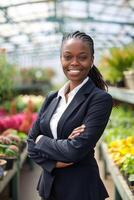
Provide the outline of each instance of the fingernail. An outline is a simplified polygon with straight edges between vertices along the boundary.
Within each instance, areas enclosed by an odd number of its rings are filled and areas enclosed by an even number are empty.
[[[81,131],[82,131],[83,133],[84,129],[83,127]]]
[[[80,127],[85,128],[86,126],[84,124]]]

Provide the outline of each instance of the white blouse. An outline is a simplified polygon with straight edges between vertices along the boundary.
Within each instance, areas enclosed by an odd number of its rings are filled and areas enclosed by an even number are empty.
[[[62,115],[66,109],[73,99],[76,94],[83,85],[88,81],[89,77],[85,78],[83,82],[72,90],[69,94],[68,92],[68,100],[66,103],[65,94],[68,88],[69,84],[69,82],[68,82],[60,89],[58,93],[57,98],[60,96],[61,96],[61,99],[50,121],[50,127],[54,138],[57,139],[57,129],[58,123]]]

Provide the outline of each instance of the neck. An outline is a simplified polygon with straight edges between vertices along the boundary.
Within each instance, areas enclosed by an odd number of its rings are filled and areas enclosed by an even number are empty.
[[[71,91],[76,87],[81,84],[83,80],[80,82],[71,82],[70,80],[69,85],[69,90],[68,88],[69,92]]]

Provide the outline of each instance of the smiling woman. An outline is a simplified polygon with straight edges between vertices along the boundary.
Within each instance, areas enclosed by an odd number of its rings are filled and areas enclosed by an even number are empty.
[[[66,35],[68,36],[63,37],[61,49],[61,61],[64,73],[70,81],[71,86],[72,85],[72,81],[70,79],[74,78],[73,79],[76,85],[83,81],[88,75],[92,80],[93,80],[97,87],[101,88],[102,89],[107,88],[107,86],[105,82],[103,81],[102,76],[98,70],[94,65],[93,63],[94,61],[94,43],[91,37],[90,36],[85,34],[78,31],[77,31],[72,34]],[[73,90],[73,85],[72,88]]]
[[[61,53],[60,57],[62,66],[64,73],[68,79],[68,82],[58,91],[50,94],[46,99],[39,114],[37,119],[29,133],[28,142],[28,152],[30,157],[38,164],[42,167],[43,171],[40,177],[37,188],[41,197],[46,200],[103,200],[109,196],[100,178],[97,164],[94,155],[94,147],[101,136],[107,124],[112,107],[112,97],[105,91],[106,85],[98,69],[93,65],[94,57],[94,46],[92,38],[88,35],[81,32],[77,31],[62,38]]]
[[[61,61],[63,69],[64,72],[66,76],[70,81],[70,91],[78,85],[87,77],[93,63],[93,59],[94,59],[89,50],[89,45],[81,40],[77,38],[73,38],[69,40],[68,40],[65,42],[63,42],[61,56]]]

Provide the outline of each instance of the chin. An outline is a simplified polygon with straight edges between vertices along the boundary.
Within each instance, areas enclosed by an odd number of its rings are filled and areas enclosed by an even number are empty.
[[[69,76],[66,77],[71,81],[76,81],[81,82],[87,77],[84,77],[72,76],[71,77]]]
[[[76,83],[79,84],[85,79],[77,79],[73,78],[75,79],[69,79],[72,83]]]

